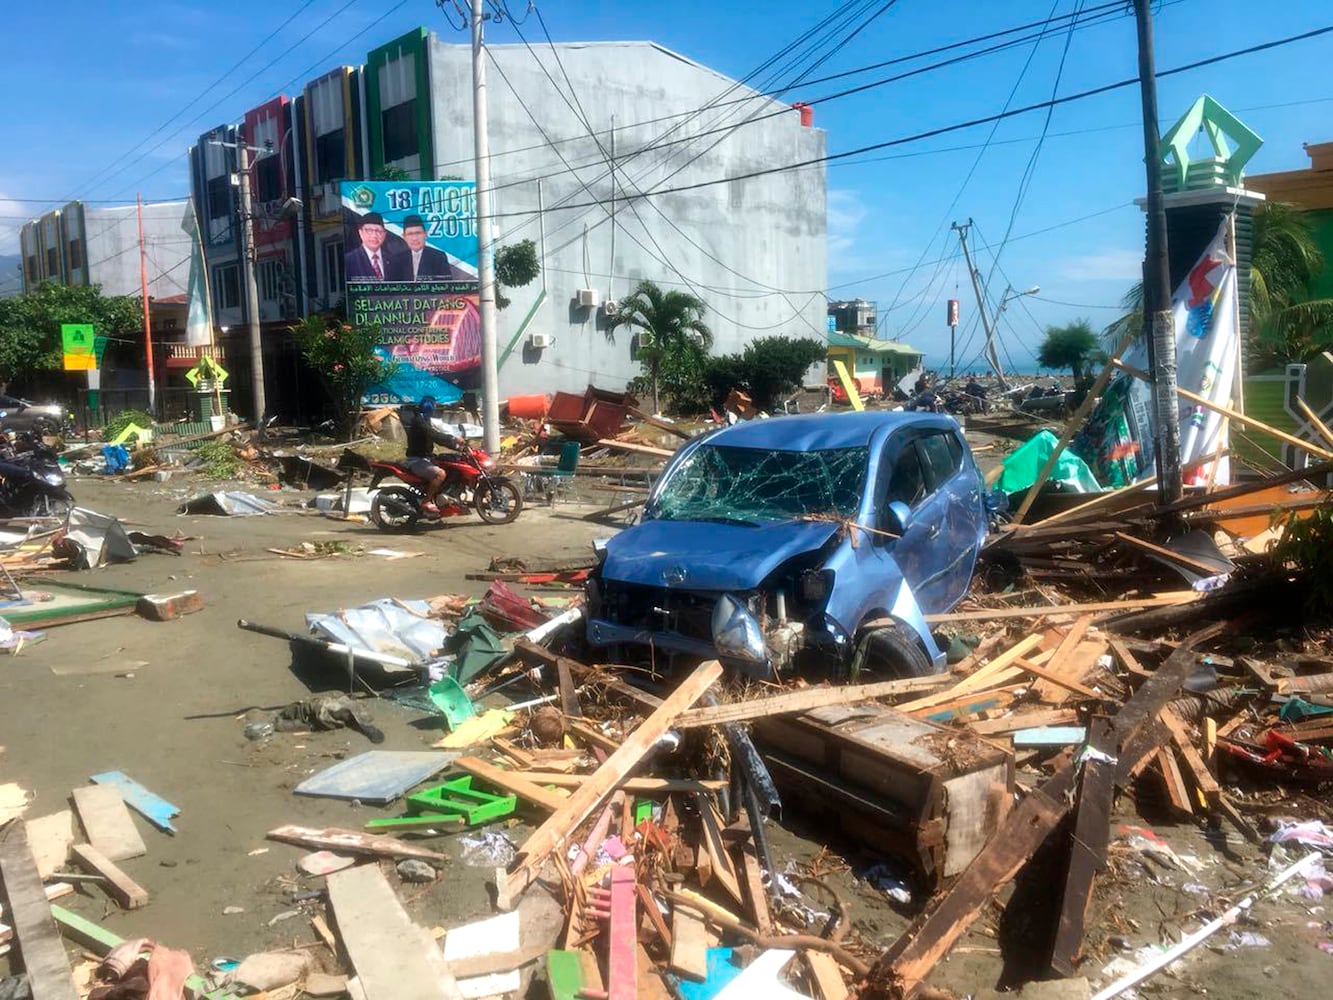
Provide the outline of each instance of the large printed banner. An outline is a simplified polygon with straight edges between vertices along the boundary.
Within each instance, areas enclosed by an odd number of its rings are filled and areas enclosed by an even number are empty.
[[[407,402],[432,394],[441,402],[452,401],[477,383],[480,363],[480,337],[475,184],[461,181],[343,181],[341,187],[345,242],[346,307],[350,323],[379,328],[381,354],[397,363],[397,371],[388,384],[372,387],[364,401],[373,405]]]
[[[1236,265],[1226,249],[1227,220],[1174,293],[1172,304],[1177,356],[1177,385],[1222,406],[1231,405],[1239,348]],[[1074,448],[1090,464],[1103,487],[1122,486],[1154,475],[1154,423],[1151,385],[1121,372],[1112,380]],[[1212,458],[1227,447],[1227,426],[1221,414],[1180,398],[1180,446],[1185,485],[1228,484],[1230,468],[1228,457]],[[1141,337],[1122,358],[1130,367],[1148,370],[1147,344]]]

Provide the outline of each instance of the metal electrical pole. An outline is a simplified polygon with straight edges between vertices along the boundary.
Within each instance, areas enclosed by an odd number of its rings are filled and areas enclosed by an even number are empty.
[[[253,212],[250,177],[250,152],[244,142],[238,142],[236,146],[238,158],[238,179],[243,242],[244,268],[251,365],[254,427],[262,435],[266,406],[263,354],[260,330],[259,301],[256,273],[256,256],[253,228]]]
[[[489,163],[485,54],[483,26],[486,15],[484,0],[471,0],[471,28],[474,111],[474,144],[478,247],[478,268],[481,335],[482,410],[485,450],[498,456],[500,445],[498,368]]]
[[[958,232],[961,247],[977,301],[979,313],[986,333],[985,356],[996,376],[1002,391],[1007,391],[1009,386],[1000,365],[994,342],[994,328],[987,310],[979,274],[973,264],[967,242],[967,233],[972,223],[970,218],[967,223],[962,225],[954,223],[951,228]]]
[[[141,289],[146,357],[148,400],[149,413],[157,419],[156,400],[155,370],[150,309],[146,263],[146,252],[143,227],[142,198],[141,194],[136,194],[136,200],[141,278]]]
[[[1166,220],[1163,196],[1152,21],[1149,0],[1134,0],[1137,29],[1147,190],[1147,251],[1144,269],[1144,327],[1152,352],[1153,397],[1156,433],[1155,462],[1159,484],[1157,493],[1159,504],[1169,504],[1181,498],[1182,482],[1175,336],[1173,326]]]

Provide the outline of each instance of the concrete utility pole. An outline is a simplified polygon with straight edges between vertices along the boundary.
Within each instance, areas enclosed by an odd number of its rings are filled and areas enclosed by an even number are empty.
[[[143,312],[147,375],[148,405],[149,413],[157,418],[156,401],[155,370],[146,261],[146,253],[143,224],[143,204],[141,194],[136,194],[137,220],[140,257],[142,307]]]
[[[498,368],[489,163],[485,53],[483,27],[486,15],[484,0],[472,0],[471,9],[473,90],[474,104],[474,145],[478,246],[478,268],[481,335],[482,409],[485,451],[498,456],[500,445]]]
[[[1166,223],[1163,194],[1152,19],[1148,0],[1134,0],[1137,29],[1147,190],[1147,251],[1144,269],[1144,332],[1150,347],[1156,433],[1155,462],[1159,485],[1157,495],[1160,504],[1169,504],[1179,499],[1182,491],[1182,481],[1175,339],[1173,323]]]
[[[238,179],[243,241],[244,270],[251,363],[253,406],[253,419],[256,430],[262,435],[264,415],[266,410],[264,368],[260,329],[259,302],[256,273],[256,254],[253,229],[253,211],[250,176],[250,151],[243,141],[236,144],[238,160]]]
[[[973,264],[967,242],[967,234],[973,222],[970,218],[966,224],[954,223],[951,228],[958,232],[961,247],[977,301],[980,316],[986,335],[985,357],[996,376],[1002,391],[1007,391],[1009,386],[1000,365],[994,342],[994,328],[987,309],[980,281],[980,275]]]

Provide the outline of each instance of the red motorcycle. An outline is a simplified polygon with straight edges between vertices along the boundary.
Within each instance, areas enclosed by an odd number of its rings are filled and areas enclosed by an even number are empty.
[[[523,506],[521,491],[510,479],[494,473],[495,461],[486,453],[461,442],[459,452],[433,456],[433,464],[446,471],[446,480],[435,500],[440,515],[429,514],[423,509],[425,481],[409,472],[405,460],[400,462],[378,461],[370,463],[373,471],[370,490],[377,490],[371,504],[370,519],[380,530],[388,532],[405,532],[413,530],[421,519],[436,520],[446,517],[466,515],[470,506],[488,524],[507,524],[517,518]],[[387,478],[397,478],[403,485],[378,486]]]

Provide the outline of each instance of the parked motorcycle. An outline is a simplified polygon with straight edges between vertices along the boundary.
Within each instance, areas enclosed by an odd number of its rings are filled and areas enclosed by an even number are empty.
[[[494,460],[484,451],[472,448],[463,440],[459,452],[436,455],[432,461],[446,471],[447,478],[435,501],[440,511],[438,517],[423,510],[425,481],[409,472],[406,460],[372,462],[371,490],[378,490],[371,504],[370,519],[380,530],[388,532],[405,532],[413,530],[419,521],[466,515],[470,507],[488,524],[507,524],[517,518],[523,506],[521,490],[509,479],[494,472]],[[380,488],[379,483],[390,478],[397,478],[401,483]]]
[[[65,486],[65,478],[56,454],[34,433],[25,432],[12,438],[4,435],[0,450],[0,516],[15,517],[66,517],[74,505],[74,499]]]

